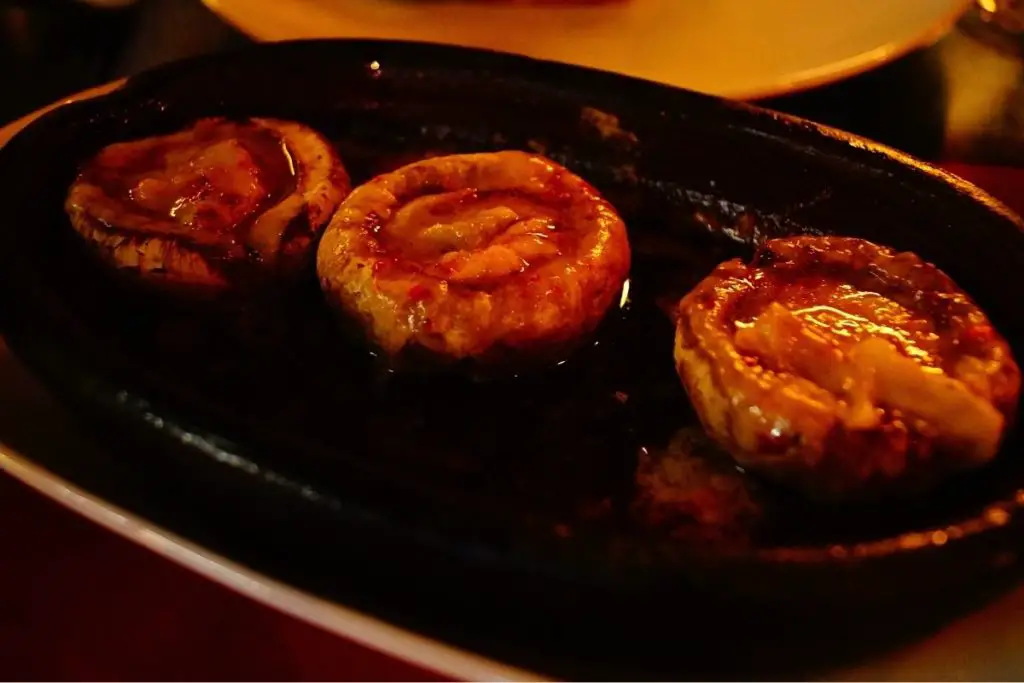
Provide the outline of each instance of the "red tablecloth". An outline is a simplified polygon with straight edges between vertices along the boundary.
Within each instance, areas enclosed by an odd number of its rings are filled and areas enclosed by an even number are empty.
[[[437,676],[324,632],[251,601],[175,565],[78,517],[6,476],[0,475],[0,640],[0,679],[149,680],[153,679],[340,680],[437,680]],[[990,190],[1017,210],[1024,210],[1024,170],[949,165],[948,169]]]
[[[437,676],[330,634],[261,605],[194,574],[83,519],[5,475],[0,475],[0,558],[0,679],[9,680],[439,680]]]

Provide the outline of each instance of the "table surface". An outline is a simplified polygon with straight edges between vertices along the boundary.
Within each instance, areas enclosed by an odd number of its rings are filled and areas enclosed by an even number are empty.
[[[0,516],[8,521],[0,536],[0,679],[329,679],[430,680],[436,676],[328,634],[238,596],[77,517],[7,477],[0,475]],[[1024,169],[1024,140],[1024,61],[976,39],[974,29],[967,22],[935,45],[845,82],[763,102],[768,106],[859,133],[944,166],[990,190],[1019,211],[1024,211]],[[245,44],[248,40],[217,19],[196,0],[140,0],[127,8],[100,10],[69,0],[0,0],[0,122],[13,120],[70,93],[171,60]],[[1001,609],[1024,620],[1023,591]],[[932,670],[925,677],[957,677],[954,663],[946,671]],[[1006,633],[989,633],[992,639],[1011,637]]]

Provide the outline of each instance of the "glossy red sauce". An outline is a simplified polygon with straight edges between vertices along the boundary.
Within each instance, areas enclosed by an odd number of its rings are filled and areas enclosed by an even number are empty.
[[[486,258],[485,251],[496,245],[506,245],[518,255],[519,263],[505,263],[496,281],[529,273],[533,266],[573,254],[580,238],[567,209],[567,203],[558,196],[537,196],[516,191],[481,192],[471,189],[422,195],[405,201],[387,221],[377,221],[368,227],[376,239],[379,249],[375,255],[374,274],[395,279],[420,275],[446,280],[452,278],[468,259]],[[464,285],[487,288],[487,277]],[[505,261],[511,258],[510,252],[503,252]],[[411,292],[409,297],[416,298],[418,292]]]
[[[838,275],[823,274],[810,272],[804,275],[759,270],[751,279],[752,289],[738,299],[730,315],[736,326],[750,325],[771,302],[778,302],[801,318],[804,323],[825,334],[841,345],[852,344],[872,336],[885,338],[909,356],[927,366],[940,366],[942,359],[941,339],[933,319],[922,311],[910,309],[882,293],[859,288]]]
[[[92,159],[82,171],[81,179],[97,185],[128,214],[141,215],[160,222],[177,224],[188,230],[217,234],[237,234],[262,212],[295,190],[297,170],[283,141],[271,131],[249,124],[207,124],[200,122],[185,140],[179,136],[147,139],[108,146]]]

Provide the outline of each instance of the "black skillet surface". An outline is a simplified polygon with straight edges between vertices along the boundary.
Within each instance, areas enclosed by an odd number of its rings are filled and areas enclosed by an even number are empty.
[[[662,472],[694,472],[730,523],[697,522],[684,511],[655,508],[638,464],[657,462],[675,434],[690,434],[687,453],[706,453],[671,362],[672,326],[662,309],[721,261],[766,235],[813,231],[859,235],[917,253],[945,268],[983,306],[1020,356],[1024,324],[1014,300],[1024,263],[1020,221],[981,192],[885,149],[776,114],[614,75],[468,49],[376,41],[326,41],[267,45],[172,65],[137,77],[113,95],[62,108],[32,125],[1,150],[0,299],[4,334],[15,353],[84,419],[115,455],[55,454],[41,464],[69,474],[231,557],[303,587],[529,667],[573,677],[743,677],[747,666],[761,678],[772,665],[786,677],[815,663],[805,640],[853,623],[934,602],[940,591],[952,609],[966,585],[993,584],[996,568],[1015,560],[1023,474],[1013,437],[994,466],[915,500],[842,508],[819,507],[740,476],[710,456]],[[336,328],[311,275],[303,284],[249,301],[202,308],[166,301],[114,277],[88,256],[60,208],[77,163],[107,143],[170,131],[208,115],[271,116],[305,121],[335,140],[355,181],[423,154],[505,148],[540,149],[598,186],[627,219],[634,254],[629,303],[609,317],[594,344],[550,368],[485,383],[454,375],[392,376]]]

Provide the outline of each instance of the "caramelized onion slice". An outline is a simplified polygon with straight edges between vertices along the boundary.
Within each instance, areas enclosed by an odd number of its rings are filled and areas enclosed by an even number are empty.
[[[65,207],[74,228],[116,266],[135,271],[150,281],[221,288],[231,284],[235,275],[246,276],[293,270],[311,254],[316,238],[349,188],[348,177],[331,145],[316,132],[299,123],[261,118],[238,122],[215,118],[201,120],[185,131],[107,146],[85,164],[69,191]]]
[[[362,324],[372,342],[392,358],[417,349],[444,359],[492,359],[509,351],[542,353],[567,345],[594,329],[619,294],[629,270],[630,254],[625,226],[611,206],[586,182],[550,160],[520,151],[437,157],[416,162],[376,178],[353,191],[330,222],[318,251],[318,273],[328,300]]]
[[[708,432],[727,447],[741,465],[791,484],[818,498],[845,498],[927,486],[951,471],[981,466],[993,459],[1019,400],[1020,374],[1006,341],[995,332],[983,312],[944,273],[910,253],[900,253],[854,238],[802,236],[768,241],[750,266],[736,260],[723,263],[679,303],[675,352],[677,370]]]

